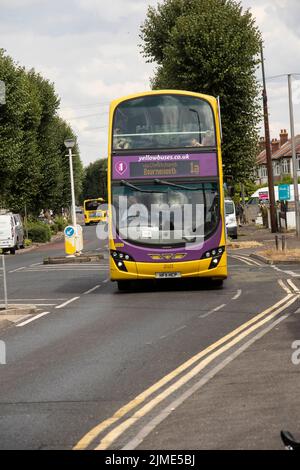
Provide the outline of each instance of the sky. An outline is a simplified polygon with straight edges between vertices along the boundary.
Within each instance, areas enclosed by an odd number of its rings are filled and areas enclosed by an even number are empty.
[[[107,131],[109,102],[117,97],[150,89],[150,80],[154,70],[153,64],[146,64],[140,52],[139,28],[145,18],[148,6],[156,6],[158,0],[0,0],[0,46],[19,63],[29,69],[33,67],[45,77],[54,82],[56,90],[61,99],[59,114],[68,121],[77,136],[84,165],[107,156]],[[300,0],[242,0],[243,8],[250,8],[263,35],[265,43],[265,63],[268,91],[271,137],[278,137],[281,128],[290,131],[288,101],[287,78],[277,76],[292,73],[300,73]],[[294,78],[294,108],[296,133],[300,133],[300,76]]]

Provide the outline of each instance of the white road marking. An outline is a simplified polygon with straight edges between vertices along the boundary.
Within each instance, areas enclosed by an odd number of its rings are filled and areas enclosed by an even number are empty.
[[[96,285],[96,286],[90,289],[83,293],[83,295],[86,295],[91,293],[96,290],[100,287],[100,285]]]
[[[29,302],[35,304],[35,301],[41,301],[39,302],[46,301],[51,301],[56,300],[54,301],[68,300],[65,298],[60,298],[52,299],[44,298],[26,299],[12,299],[10,296],[9,301],[10,299],[10,303],[17,302]],[[3,301],[5,299],[0,299],[0,301]]]
[[[184,325],[172,331],[168,334],[160,337],[159,339],[162,340],[160,339],[164,339],[184,329],[188,326]],[[146,343],[149,344],[153,344],[151,343]]]
[[[203,315],[200,315],[199,318],[204,318],[220,310],[226,306],[226,304],[221,304],[223,305],[220,305]]]
[[[108,283],[109,281],[109,279],[106,279],[101,282],[105,283]]]
[[[40,306],[54,306],[58,304],[55,303],[44,303],[40,304],[36,303],[33,305]]]
[[[9,273],[13,273],[18,272],[22,270],[26,269],[26,266],[21,267],[10,271],[9,272]]]
[[[234,258],[244,262],[249,265],[253,266],[257,266],[261,267],[262,265],[258,262],[254,260],[251,258],[241,255],[230,255]]]
[[[278,283],[283,290],[289,294],[291,294],[292,293],[290,289],[284,284],[283,280],[279,279],[278,282]]]
[[[31,264],[30,267],[33,267],[42,265],[44,263],[39,262],[37,263]]]
[[[242,292],[242,291],[240,288],[237,292],[237,293],[233,298],[232,296],[232,300],[236,300],[241,296]]]
[[[238,255],[237,256],[241,258],[239,259],[243,259],[249,261],[255,265],[260,266],[262,266],[261,263],[251,258],[244,255]]]
[[[101,271],[106,272],[108,271],[108,269],[90,268],[77,268],[76,270],[68,268],[59,269],[53,270],[55,269],[42,269],[44,270],[36,269],[32,268],[21,272],[36,272],[40,273],[42,272],[46,272],[50,273],[51,272],[55,273],[60,272],[75,272],[84,271],[88,272],[88,271],[92,272],[93,271],[97,272]]]
[[[78,296],[76,297],[75,297],[71,299],[70,299],[62,304],[55,307],[56,309],[60,309],[77,300],[81,297]]]
[[[211,371],[207,372],[202,378],[185,392],[183,393],[176,399],[159,413],[136,434],[121,450],[135,450],[151,432],[175,410],[213,378],[216,374],[222,370],[229,364],[258,340],[264,336],[276,326],[290,316],[292,313],[284,315],[271,323],[271,324],[233,352],[220,363],[214,367]]]
[[[291,287],[294,291],[295,293],[299,293],[299,288],[293,283],[291,279],[287,279],[287,282]]]
[[[15,326],[20,327],[21,327],[26,325],[46,315],[50,313],[51,312],[43,312],[23,322],[19,323]]]
[[[253,266],[253,264],[249,262],[249,261],[239,257],[240,256],[233,255],[235,256],[231,255],[231,257],[237,260],[241,261],[250,266]]]
[[[296,278],[300,277],[300,274],[298,274],[293,271],[288,270],[284,270],[278,267],[279,266],[271,265],[271,267],[275,270],[279,272],[282,272],[293,277],[298,277]]]

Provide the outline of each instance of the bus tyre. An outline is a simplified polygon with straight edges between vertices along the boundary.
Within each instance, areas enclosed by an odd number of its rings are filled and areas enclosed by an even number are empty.
[[[123,292],[129,290],[131,285],[131,282],[129,281],[123,280],[121,281],[117,281],[118,289],[118,290]]]
[[[10,254],[15,255],[16,249],[16,247],[12,247],[14,248],[10,248]]]
[[[212,282],[213,283],[213,287],[218,288],[222,288],[223,286],[223,279],[213,279]]]

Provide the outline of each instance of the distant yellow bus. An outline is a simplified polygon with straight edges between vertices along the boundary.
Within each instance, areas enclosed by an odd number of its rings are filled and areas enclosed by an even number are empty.
[[[106,210],[102,207],[106,201],[102,198],[96,198],[94,199],[88,199],[84,201],[84,216],[85,224],[86,226],[91,224],[92,223],[106,222]]]
[[[120,290],[127,289],[129,281],[143,279],[192,278],[209,278],[219,286],[227,276],[227,260],[221,146],[221,126],[218,99],[206,95],[184,91],[160,90],[129,96],[116,100],[111,104],[110,113],[108,171],[108,203],[116,210],[116,218],[109,215],[110,279],[117,282]],[[190,217],[185,221],[185,209]],[[177,228],[183,219],[183,229]]]

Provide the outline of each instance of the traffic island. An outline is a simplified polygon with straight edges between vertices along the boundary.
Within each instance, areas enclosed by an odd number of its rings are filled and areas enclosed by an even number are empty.
[[[22,304],[9,304],[6,310],[4,306],[0,306],[0,319],[1,319],[3,315],[20,315],[18,316],[31,315],[36,313],[40,310],[34,305]]]
[[[83,263],[96,262],[104,259],[104,254],[100,253],[84,253],[78,256],[68,256],[54,257],[50,257],[44,258],[43,263],[44,265],[55,264],[68,264]]]
[[[266,264],[271,264],[269,265],[278,264],[300,264],[300,249],[291,249],[283,251],[278,251],[275,249],[266,249],[268,250],[259,251],[250,255],[251,258],[258,260]]]
[[[20,321],[32,316],[41,310],[34,305],[9,304],[7,309],[0,305],[0,330],[4,330],[11,326],[12,326]]]

